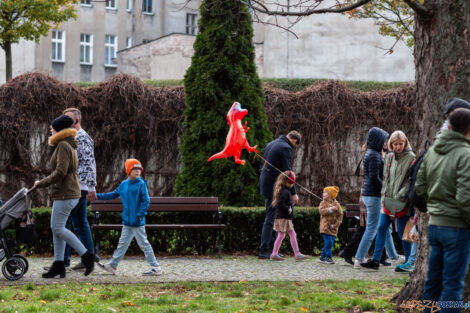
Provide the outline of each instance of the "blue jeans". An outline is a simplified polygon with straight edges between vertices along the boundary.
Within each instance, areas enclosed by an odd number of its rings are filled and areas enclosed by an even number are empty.
[[[379,261],[381,257],[385,243],[386,237],[389,236],[389,230],[392,223],[392,219],[386,214],[381,214],[380,219],[374,250],[373,259]],[[400,218],[397,218],[397,231],[400,238],[402,238],[405,227],[409,218],[408,214]],[[411,245],[410,243],[402,240],[402,242],[405,258],[407,262],[410,255]]]
[[[129,245],[134,237],[134,235],[139,246],[144,253],[147,261],[150,265],[155,267],[159,266],[159,265],[155,257],[153,249],[147,238],[145,226],[136,227],[132,227],[124,225],[123,226],[121,234],[119,241],[118,246],[114,252],[112,260],[109,263],[112,267],[117,268],[118,264],[124,256],[127,250]]]
[[[276,232],[273,231],[274,220],[275,214],[275,208],[271,207],[272,198],[266,198],[265,201],[266,213],[265,218],[262,229],[261,239],[261,243],[259,249],[259,255],[265,254],[269,257],[273,249],[274,243],[276,239]]]
[[[413,242],[412,244],[411,242],[411,248],[410,255],[408,259],[408,263],[413,266],[415,265],[417,256],[418,244],[417,242]]]
[[[324,241],[324,245],[321,254],[322,257],[328,258],[332,258],[332,249],[334,244],[335,238],[335,236],[326,234],[322,234],[323,239]]]
[[[53,235],[54,255],[54,261],[64,261],[64,254],[66,243],[72,246],[77,252],[81,256],[87,251],[85,247],[71,231],[64,227],[72,209],[78,204],[79,200],[77,197],[77,199],[61,200],[54,200],[53,203],[51,219],[50,224]]]
[[[81,197],[78,204],[75,206],[71,212],[66,225],[67,230],[71,230],[72,225],[77,236],[82,243],[89,252],[94,253],[94,250],[92,236],[89,224],[87,218],[87,201],[86,196],[88,195],[88,191],[81,190]],[[66,247],[64,257],[64,262],[66,266],[70,265],[71,248],[68,244]]]
[[[461,301],[468,267],[470,250],[470,229],[428,225],[428,239],[430,246],[428,270],[423,295],[423,300],[440,301]],[[460,308],[451,309],[443,308],[440,312],[444,313],[451,312],[460,312]],[[429,308],[423,312],[430,312]]]
[[[378,224],[380,216],[381,206],[381,201],[380,197],[376,197],[362,196],[362,199],[367,209],[367,222],[365,231],[357,251],[355,258],[360,261],[364,260],[375,237],[377,232]],[[385,239],[385,246],[388,256],[392,259],[398,258],[397,252],[396,252],[391,235],[391,228]]]

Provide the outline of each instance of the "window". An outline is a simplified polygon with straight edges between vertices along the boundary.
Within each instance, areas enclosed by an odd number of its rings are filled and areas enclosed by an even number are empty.
[[[133,45],[133,38],[131,37],[127,37],[126,40],[126,48],[131,48]]]
[[[106,9],[111,9],[116,10],[117,8],[116,4],[116,0],[107,0],[106,3]]]
[[[80,34],[80,64],[92,65],[93,61],[93,35],[89,34]]]
[[[143,12],[149,14],[153,14],[153,0],[143,0]]]
[[[53,30],[52,33],[52,51],[51,60],[55,62],[65,62],[65,31]]]
[[[81,6],[92,6],[92,0],[81,0],[80,3]]]
[[[187,15],[186,13],[186,34],[195,35],[197,31],[197,15],[188,13]]]
[[[132,10],[132,0],[126,0],[126,10],[129,12],[133,11]]]
[[[109,35],[105,35],[105,66],[116,66],[117,64],[115,61],[117,49],[117,36]]]

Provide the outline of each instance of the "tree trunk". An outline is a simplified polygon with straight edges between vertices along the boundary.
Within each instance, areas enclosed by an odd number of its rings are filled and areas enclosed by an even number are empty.
[[[422,104],[423,108],[421,113],[422,141],[419,147],[423,148],[426,139],[433,139],[437,126],[445,119],[442,113],[443,105],[450,97],[460,97],[470,101],[470,73],[469,69],[470,55],[470,2],[466,0],[425,0],[424,5],[433,12],[430,18],[417,14],[415,20],[415,48],[414,52],[416,76],[417,102]],[[417,263],[408,283],[403,288],[392,300],[397,304],[397,310],[406,312],[398,306],[404,301],[421,299],[423,291],[428,264],[427,219],[423,217],[420,222],[422,231],[420,235],[420,243]],[[468,297],[468,293],[464,293],[464,302]],[[468,288],[469,274],[466,280]]]
[[[5,66],[6,72],[6,80],[7,82],[11,80],[12,76],[12,60],[11,43],[7,42],[4,44],[5,58],[5,62],[6,68]]]

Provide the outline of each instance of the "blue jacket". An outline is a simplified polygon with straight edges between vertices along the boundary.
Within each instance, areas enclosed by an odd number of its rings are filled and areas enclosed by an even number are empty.
[[[387,132],[379,128],[374,127],[369,130],[367,138],[367,150],[364,157],[363,163],[364,173],[364,177],[362,189],[362,196],[381,197],[381,193],[383,178],[383,171],[384,161],[382,156],[380,153],[389,135]]]
[[[145,218],[150,202],[147,186],[147,181],[140,178],[133,180],[125,179],[114,192],[96,194],[99,200],[111,200],[120,197],[123,205],[122,220],[122,224],[127,226],[136,227],[145,226]]]
[[[281,171],[291,170],[292,149],[294,148],[286,136],[282,135],[268,144],[265,148],[263,158]],[[265,162],[261,162],[260,187],[260,192],[266,199],[272,200],[274,185],[280,173],[277,169],[275,169]],[[295,186],[290,190],[292,194],[296,194]]]

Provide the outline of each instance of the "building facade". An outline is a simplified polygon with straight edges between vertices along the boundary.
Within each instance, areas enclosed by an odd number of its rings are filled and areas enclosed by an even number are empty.
[[[42,37],[38,44],[23,41],[13,47],[13,72],[14,76],[30,71],[36,71],[50,74],[59,79],[69,81],[102,81],[117,72],[117,51],[141,44],[173,32],[179,32],[195,34],[197,30],[196,22],[200,0],[192,0],[186,5],[169,0],[113,0],[103,1],[81,0],[77,7],[77,18],[70,20],[51,30],[47,37]],[[4,53],[0,59],[0,70],[5,71]]]

